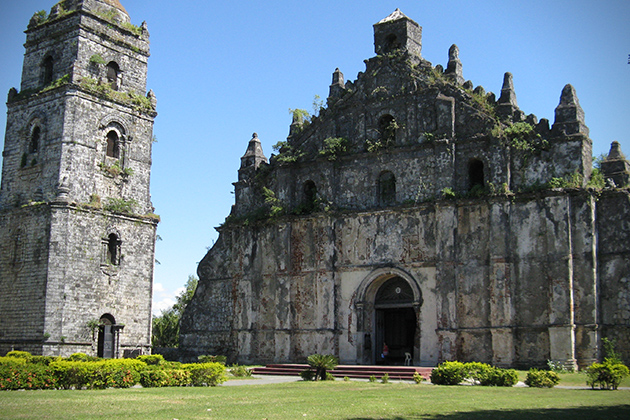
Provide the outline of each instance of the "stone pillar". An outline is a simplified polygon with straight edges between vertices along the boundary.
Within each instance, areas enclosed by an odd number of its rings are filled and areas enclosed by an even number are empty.
[[[575,358],[574,347],[575,349],[575,327],[572,325],[553,325],[548,328],[550,348],[550,360],[563,363],[565,367],[570,370],[577,370],[577,362]]]
[[[445,73],[445,76],[451,79],[461,86],[464,82],[462,67],[462,64],[459,58],[459,48],[454,43],[449,50],[449,59]]]
[[[584,116],[584,112],[579,103],[575,89],[572,85],[568,84],[563,89],[558,107],[555,110],[555,119],[552,131],[557,135],[564,135],[566,136],[580,134],[588,137],[590,131],[585,124]]]
[[[338,98],[340,98],[345,89],[344,75],[337,67],[334,73],[333,72],[332,83],[330,86],[329,93],[329,100],[333,100]]]
[[[500,96],[497,102],[497,113],[504,118],[512,118],[519,113],[513,81],[513,75],[509,72],[505,72]]]
[[[492,338],[493,362],[492,360],[493,365],[500,367],[508,367],[512,365],[514,361],[514,337],[512,328],[506,328],[495,328],[491,330]]]
[[[623,188],[630,184],[630,164],[626,159],[621,150],[621,145],[616,141],[612,141],[611,148],[609,154],[605,160],[601,164],[601,169],[606,180],[611,180],[615,187]]]

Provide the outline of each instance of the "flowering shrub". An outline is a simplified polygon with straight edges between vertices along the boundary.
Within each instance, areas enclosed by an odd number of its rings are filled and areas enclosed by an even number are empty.
[[[225,364],[220,363],[197,363],[185,365],[177,362],[167,362],[161,357],[144,357],[136,359],[98,359],[79,353],[65,359],[51,356],[32,356],[26,352],[11,352],[10,357],[0,357],[0,390],[37,389],[85,389],[127,388],[139,383],[146,387],[183,386],[189,385],[202,386],[215,386],[227,380]],[[153,364],[147,364],[144,360]]]
[[[49,367],[43,365],[18,363],[19,364],[0,364],[0,390],[36,389],[57,389],[57,381]]]

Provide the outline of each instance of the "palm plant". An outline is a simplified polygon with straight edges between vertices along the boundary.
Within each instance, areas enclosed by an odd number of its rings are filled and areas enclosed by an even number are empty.
[[[326,374],[328,370],[333,370],[338,364],[338,360],[335,356],[331,355],[313,354],[308,357],[307,361],[310,366],[315,369],[316,374],[315,376],[316,380],[326,380]]]

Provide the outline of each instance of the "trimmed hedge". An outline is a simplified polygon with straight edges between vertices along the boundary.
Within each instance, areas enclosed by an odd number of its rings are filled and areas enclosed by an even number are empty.
[[[161,356],[155,357],[142,356],[137,359],[100,359],[89,361],[92,357],[78,353],[66,358],[43,356],[32,356],[25,352],[13,352],[9,357],[0,357],[0,390],[37,389],[88,389],[127,388],[139,383],[144,387],[185,386],[215,386],[227,380],[226,369],[222,363],[209,363],[183,364],[176,362],[166,362]]]
[[[191,384],[191,375],[190,371],[179,369],[154,369],[152,370],[148,369],[140,372],[140,383],[144,388],[153,387],[164,387],[185,386]]]
[[[465,363],[455,361],[451,362],[444,362],[431,372],[431,383],[439,385],[456,385],[462,382],[467,381],[484,386],[502,386],[509,387],[515,385],[518,381],[518,373],[513,369],[504,369],[491,366],[487,364],[476,362]]]
[[[140,378],[139,372],[145,368],[146,364],[138,360],[128,359],[111,359],[94,362],[60,361],[51,363],[49,366],[53,371],[54,376],[58,379],[58,386],[65,389],[69,389],[73,388],[78,389],[86,388],[90,389],[121,388],[127,388],[132,386],[139,382]]]
[[[4,363],[0,361],[0,390],[38,389],[58,389],[57,380],[50,367],[40,364],[14,363]],[[7,358],[0,358],[1,359],[9,359]]]

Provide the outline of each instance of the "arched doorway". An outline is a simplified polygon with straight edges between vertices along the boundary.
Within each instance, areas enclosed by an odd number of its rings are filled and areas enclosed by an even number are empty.
[[[357,322],[357,349],[356,364],[381,364],[386,363],[400,365],[404,364],[405,358],[405,353],[410,353],[413,363],[419,363],[421,358],[420,351],[420,342],[421,338],[419,322],[422,302],[422,295],[419,284],[414,277],[402,269],[391,267],[382,267],[374,270],[362,281],[357,290],[354,304]],[[381,356],[384,342],[389,348],[389,357],[385,361]]]
[[[110,314],[104,314],[99,321],[98,348],[98,357],[107,358],[114,358],[114,339],[115,339],[113,326],[116,324],[114,317]]]
[[[417,331],[417,324],[416,313],[413,307],[414,296],[413,291],[406,280],[397,276],[388,280],[380,286],[376,294],[374,305],[375,313],[375,334],[376,350],[382,352],[377,355],[376,363],[383,364],[400,365],[404,364],[406,353],[413,355],[414,351],[414,343]],[[388,348],[388,355],[382,355],[385,343]]]

